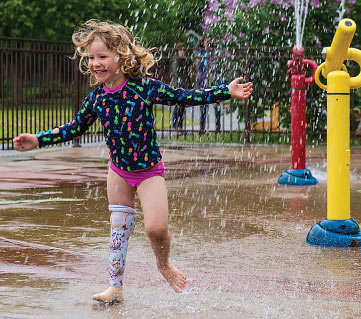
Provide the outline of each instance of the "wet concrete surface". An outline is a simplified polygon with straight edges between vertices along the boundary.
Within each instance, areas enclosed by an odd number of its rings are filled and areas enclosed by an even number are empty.
[[[326,217],[326,149],[322,147],[307,149],[307,166],[319,181],[319,185],[310,187],[282,187],[276,185],[279,175],[291,165],[289,147],[272,146],[204,147],[188,145],[179,146],[163,145],[162,149],[165,161],[169,203],[169,223],[172,236],[172,261],[188,276],[188,286],[182,294],[173,293],[156,270],[154,257],[144,232],[142,215],[137,216],[136,230],[130,240],[125,278],[125,303],[106,307],[90,301],[90,295],[107,287],[107,261],[109,228],[106,195],[107,150],[101,146],[62,149],[25,153],[13,153],[1,157],[0,168],[0,318],[256,318],[361,318],[361,260],[359,248],[341,249],[314,247],[305,244],[306,235],[313,225]],[[361,150],[353,149],[351,161],[351,216],[361,222],[361,182]],[[137,201],[137,211],[141,210]]]

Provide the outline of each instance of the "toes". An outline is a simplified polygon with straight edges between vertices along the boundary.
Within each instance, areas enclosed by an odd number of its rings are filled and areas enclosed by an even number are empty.
[[[177,293],[181,293],[182,291],[182,289],[178,287],[174,287],[174,291]]]
[[[175,291],[179,293],[183,291],[186,286],[186,282],[187,282],[185,277],[182,275],[177,282],[174,289],[175,289]]]

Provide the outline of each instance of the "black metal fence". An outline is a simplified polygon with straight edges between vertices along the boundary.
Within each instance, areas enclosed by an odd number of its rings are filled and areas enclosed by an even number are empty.
[[[243,47],[226,54],[219,51],[213,57],[216,67],[224,73],[224,80],[229,80],[235,76],[243,75],[246,79],[254,82],[254,92],[251,99],[244,101],[234,101],[220,104],[221,122],[220,127],[215,124],[215,111],[213,107],[208,108],[205,134],[200,135],[200,111],[198,107],[190,108],[185,110],[182,130],[173,127],[173,107],[163,106],[156,106],[154,111],[159,138],[192,141],[212,141],[249,143],[261,141],[277,143],[289,141],[290,125],[290,83],[286,81],[287,61],[291,58],[292,48],[280,47],[269,47],[257,48]],[[71,59],[74,53],[72,44],[64,43],[0,37],[0,141],[2,150],[13,149],[12,138],[24,132],[33,133],[72,121],[83,100],[90,90],[87,78],[79,73],[77,60]],[[326,129],[326,103],[325,94],[314,84],[307,91],[307,135],[321,141]],[[162,58],[153,70],[154,77],[169,83],[170,79],[170,64],[174,52],[170,50],[161,52]],[[96,142],[103,139],[101,126],[96,124],[76,142],[80,143]],[[306,58],[314,60],[317,64],[321,63],[320,48],[305,48]],[[352,97],[352,110],[357,102],[357,94]],[[191,53],[188,59],[195,59]],[[355,129],[356,122],[350,129]]]

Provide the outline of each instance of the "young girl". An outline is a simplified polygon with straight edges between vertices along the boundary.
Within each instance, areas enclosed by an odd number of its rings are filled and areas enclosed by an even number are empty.
[[[109,264],[110,286],[104,291],[91,297],[102,302],[115,302],[123,300],[122,289],[128,239],[135,226],[135,193],[138,194],[144,216],[145,230],[156,258],[157,267],[169,284],[176,292],[180,292],[185,288],[186,278],[182,272],[169,262],[170,247],[170,235],[168,229],[168,205],[162,156],[157,143],[153,112],[153,104],[177,105],[186,107],[212,103],[232,98],[243,99],[248,98],[252,91],[252,83],[239,84],[243,78],[237,78],[227,86],[223,85],[209,89],[189,90],[172,87],[159,81],[145,77],[154,63],[154,58],[150,51],[137,44],[128,30],[119,24],[89,20],[73,35],[72,39],[80,59],[79,67],[81,72],[90,74],[90,84],[97,87],[86,98],[73,121],[62,126],[35,134],[22,134],[13,140],[17,149],[22,151],[68,141],[83,134],[97,119],[101,121],[107,146],[110,151],[110,156],[107,186],[111,226]]]

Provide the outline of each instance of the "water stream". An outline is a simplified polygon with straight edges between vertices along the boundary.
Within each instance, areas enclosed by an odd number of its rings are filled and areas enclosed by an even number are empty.
[[[294,6],[295,22],[296,42],[296,47],[299,48],[302,46],[302,42],[307,15],[308,12],[309,0],[294,0]]]

